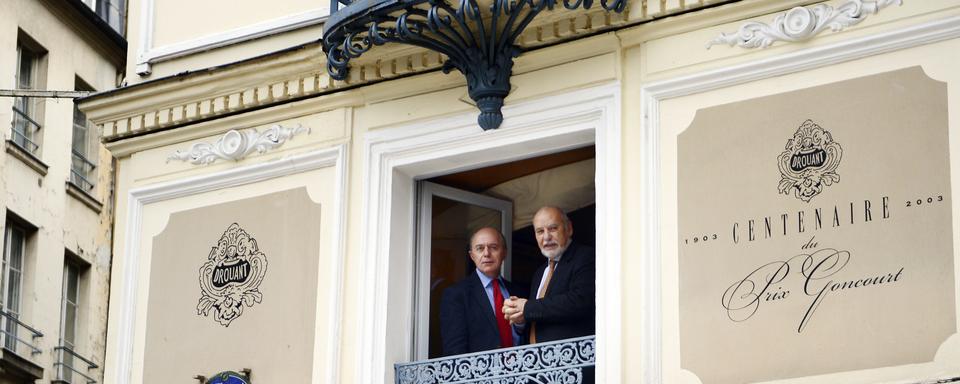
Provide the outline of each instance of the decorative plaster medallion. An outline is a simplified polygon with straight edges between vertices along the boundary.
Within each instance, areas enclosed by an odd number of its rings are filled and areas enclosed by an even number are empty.
[[[259,290],[259,286],[263,279],[267,268],[266,256],[259,250],[256,240],[236,223],[232,223],[228,228],[208,255],[208,259],[200,269],[199,283],[202,293],[197,308],[198,315],[206,317],[212,308],[214,312],[214,320],[226,327],[243,313],[243,305],[250,307],[262,301],[262,294]]]
[[[788,195],[792,194],[797,198],[808,203],[812,198],[821,193],[824,187],[840,182],[840,176],[835,172],[842,158],[842,147],[834,141],[831,134],[809,119],[803,122],[778,158],[778,167],[782,176],[779,186],[780,193]]]
[[[862,22],[868,16],[876,13],[881,9],[893,4],[902,5],[902,0],[879,0],[875,1],[851,0],[835,8],[826,4],[819,4],[809,8],[801,7],[796,7],[776,17],[771,25],[759,22],[748,22],[742,25],[737,33],[733,34],[724,33],[707,43],[706,48],[720,44],[737,45],[743,48],[765,48],[777,41],[796,42],[804,41],[812,38],[829,27],[833,31],[839,31]]]
[[[178,150],[168,157],[167,161],[173,160],[188,161],[193,164],[198,165],[210,164],[219,159],[238,161],[244,158],[253,152],[262,153],[280,146],[298,134],[305,132],[309,134],[310,129],[298,125],[291,127],[282,127],[276,124],[261,133],[253,128],[242,130],[231,130],[226,133],[214,143],[196,143],[186,152]]]

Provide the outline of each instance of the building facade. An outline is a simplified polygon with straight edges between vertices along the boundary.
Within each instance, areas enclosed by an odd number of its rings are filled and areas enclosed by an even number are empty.
[[[100,141],[98,133],[72,100],[79,95],[116,88],[124,70],[126,44],[123,37],[122,8],[112,1],[53,1],[17,0],[0,3],[0,73],[4,74],[0,83],[0,119],[3,123],[4,155],[0,158],[2,207],[3,257],[0,321],[3,344],[0,360],[0,383],[91,383],[104,381],[102,367],[106,346],[106,328],[113,229],[113,158]]]
[[[592,374],[597,383],[924,383],[957,381],[960,374],[958,323],[957,173],[960,5],[954,0],[706,1],[631,0],[620,9],[614,4],[556,3],[519,31],[501,122],[480,120],[473,80],[441,70],[446,59],[436,48],[381,42],[420,36],[434,29],[480,34],[476,27],[450,26],[472,12],[489,21],[496,10],[547,3],[427,3],[379,14],[381,33],[356,23],[339,46],[319,39],[347,22],[363,23],[361,7],[395,2],[332,3],[288,0],[263,4],[142,0],[130,2],[128,86],[82,99],[81,105],[117,161],[116,208],[105,384],[203,382],[218,372],[240,372],[252,382],[374,383],[506,381],[577,382]],[[505,233],[510,251],[504,276],[524,283],[543,262],[529,229],[532,215],[543,204],[569,211],[576,241],[596,249],[596,336],[465,356],[439,356],[436,309],[443,289],[473,270],[462,252],[473,229],[492,225]],[[406,31],[388,30],[402,18],[409,23]]]

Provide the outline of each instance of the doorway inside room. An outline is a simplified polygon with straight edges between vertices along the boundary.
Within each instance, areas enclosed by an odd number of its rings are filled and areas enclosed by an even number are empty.
[[[595,146],[590,145],[546,155],[418,180],[417,216],[416,341],[421,358],[441,357],[442,353],[439,319],[441,297],[447,288],[473,273],[475,268],[468,254],[470,235],[481,227],[494,227],[505,235],[508,252],[501,273],[506,279],[528,288],[536,269],[545,262],[537,245],[532,225],[533,214],[543,205],[557,206],[566,212],[574,228],[574,242],[594,247],[596,235]]]

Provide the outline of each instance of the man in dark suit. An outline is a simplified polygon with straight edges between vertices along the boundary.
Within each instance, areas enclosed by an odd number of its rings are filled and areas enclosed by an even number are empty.
[[[493,228],[485,227],[475,232],[471,238],[469,255],[476,266],[475,273],[468,274],[466,278],[446,289],[441,300],[440,315],[440,322],[443,351],[444,356],[469,353],[521,345],[522,326],[512,326],[502,311],[504,299],[514,296],[527,296],[523,289],[500,277],[501,266],[507,253],[505,239],[499,231]]]
[[[595,334],[595,252],[593,248],[572,243],[573,227],[566,215],[559,208],[547,206],[539,209],[532,220],[538,245],[547,262],[538,269],[531,283],[531,295],[536,294],[535,299],[511,298],[505,302],[503,311],[512,324],[524,324],[528,329],[530,343],[543,342],[590,335]]]

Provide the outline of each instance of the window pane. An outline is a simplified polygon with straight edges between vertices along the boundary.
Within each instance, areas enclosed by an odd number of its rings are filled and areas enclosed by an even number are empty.
[[[11,246],[10,253],[6,260],[7,278],[5,308],[8,312],[15,314],[19,314],[20,292],[20,285],[24,246],[24,235],[23,231],[15,227],[11,229]]]
[[[7,320],[6,322],[5,329],[6,332],[5,337],[4,347],[15,352],[18,343],[16,339],[19,333],[19,327],[15,322]],[[14,316],[15,319],[18,316]]]
[[[88,153],[87,122],[86,116],[78,109],[75,103],[73,116],[74,120],[73,125],[72,149],[79,154],[86,157]]]
[[[67,272],[66,277],[66,282],[67,292],[66,299],[70,302],[75,304],[78,303],[79,275],[77,266],[68,265],[66,269]]]
[[[20,147],[32,153],[36,154],[39,147],[36,133],[39,129],[36,105],[38,101],[34,98],[22,97],[15,97],[12,130],[12,141]],[[36,73],[39,55],[23,45],[18,44],[17,48],[15,86],[19,89],[36,89]]]
[[[76,338],[76,328],[77,310],[77,306],[73,304],[67,304],[64,309],[64,315],[63,319],[64,323],[62,338],[68,347],[73,348]]]
[[[18,228],[14,228],[12,232],[12,243],[16,246],[11,249],[11,253],[8,262],[10,268],[19,272],[22,270],[24,246],[24,234],[22,230]]]
[[[32,89],[34,85],[33,82],[33,72],[36,60],[36,55],[29,50],[22,46],[18,45],[18,57],[17,80],[17,87],[21,89]]]
[[[4,294],[0,295],[0,303],[4,304],[7,302],[5,293],[9,291],[4,287],[6,287],[8,280],[7,274],[9,262],[12,254],[16,252],[21,252],[20,250],[23,246],[22,236],[18,230],[11,223],[7,222],[4,242],[5,246],[2,261],[2,270],[0,270],[0,292],[3,292]],[[0,306],[0,307],[1,308],[6,309],[5,305]]]
[[[21,277],[19,272],[11,269],[8,276],[9,279],[7,287],[6,308],[7,311],[12,314],[19,314],[20,292],[20,283]]]
[[[86,116],[74,102],[73,111],[73,120],[70,182],[85,191],[92,192],[96,179],[96,156],[98,152],[99,144],[95,131],[91,129],[91,125]],[[75,91],[92,91],[94,90],[78,77],[75,82]]]
[[[15,97],[14,100],[14,105],[16,109],[23,113],[27,115],[31,112],[30,104],[28,98],[24,97]],[[21,131],[25,132],[27,129],[22,129]]]
[[[470,238],[474,231],[482,227],[491,227],[501,230],[501,213],[496,210],[444,198],[434,195],[432,203],[431,255],[430,264],[430,311],[429,315],[430,329],[428,357],[441,357],[442,351],[439,322],[441,297],[445,289],[474,272],[475,267],[468,254]]]
[[[64,277],[63,298],[61,320],[61,338],[63,345],[73,349],[75,345],[77,322],[79,308],[78,303],[80,269],[76,266],[71,264],[66,264],[64,268]]]
[[[61,361],[62,365],[58,366],[59,370],[58,375],[61,380],[67,383],[74,383],[73,378],[73,373],[68,367],[74,367],[74,357],[69,353],[65,351],[60,351]],[[73,346],[67,346],[71,348]]]
[[[7,224],[8,231],[7,236],[8,245],[4,257],[3,263],[6,281],[4,285],[5,290],[4,301],[4,310],[14,318],[19,318],[20,290],[21,271],[25,244],[25,232],[20,228],[9,222]],[[15,337],[19,332],[19,326],[13,321],[5,320],[4,330],[10,335],[5,338],[4,346],[11,350],[16,351],[17,344]]]

